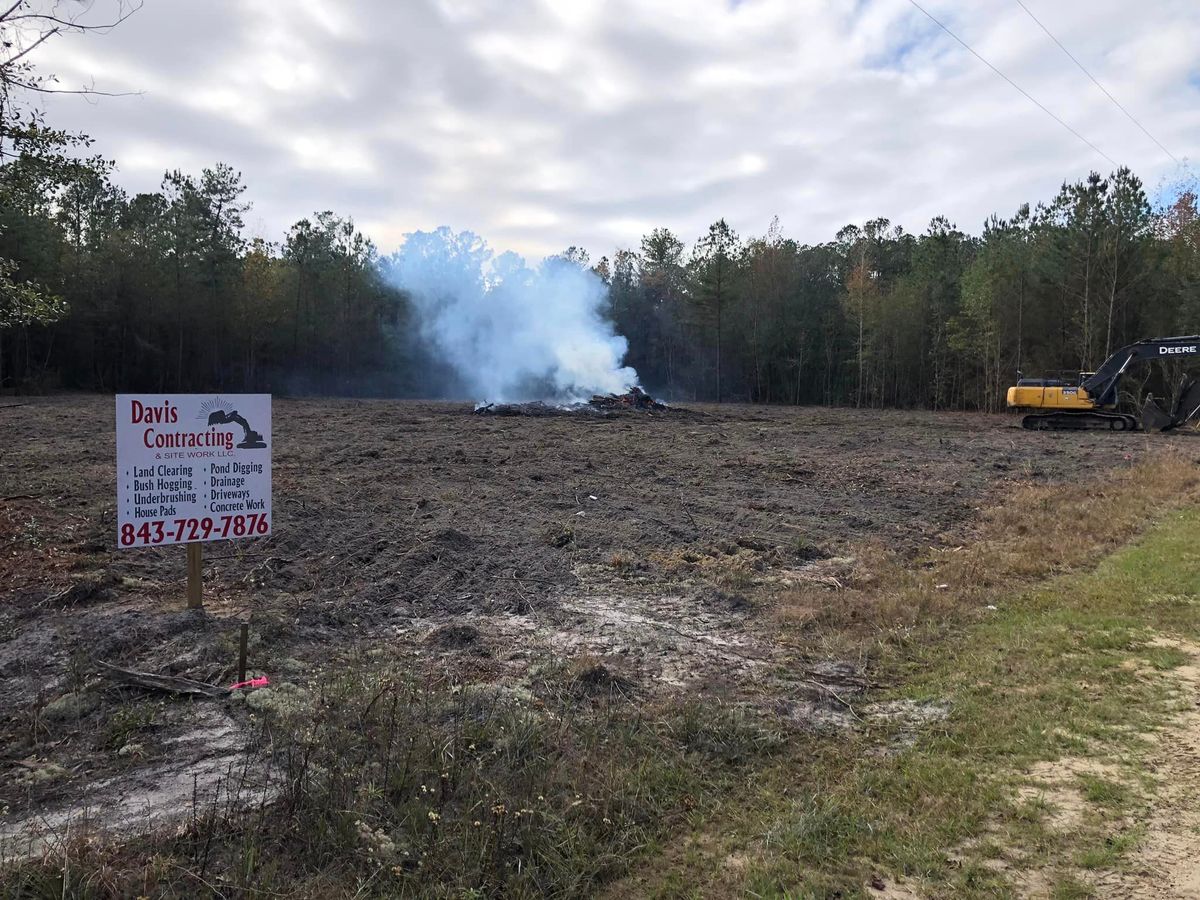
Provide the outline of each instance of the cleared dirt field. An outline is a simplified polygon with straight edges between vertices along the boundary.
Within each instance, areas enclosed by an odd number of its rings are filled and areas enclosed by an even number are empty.
[[[170,815],[229,766],[251,714],[245,703],[153,699],[99,677],[97,662],[226,685],[234,679],[238,622],[251,622],[250,668],[280,684],[312,685],[329,667],[385,649],[436,678],[529,686],[548,659],[591,660],[592,681],[641,697],[681,689],[752,698],[766,680],[796,678],[798,703],[779,710],[799,723],[838,713],[813,680],[852,677],[835,667],[796,668],[805,650],[763,636],[772,592],[803,589],[818,603],[854,575],[854,558],[869,547],[909,557],[970,541],[973,515],[1017,483],[1083,480],[1138,461],[1155,439],[1144,435],[1023,433],[1015,418],[933,413],[697,406],[671,413],[531,418],[475,416],[466,405],[420,402],[275,400],[274,534],[267,539],[206,545],[206,612],[183,610],[184,548],[116,551],[112,397],[67,397],[0,409],[0,810],[8,807],[0,835],[23,836],[35,811],[52,827],[82,805],[99,806],[110,825],[131,824],[164,807]]]

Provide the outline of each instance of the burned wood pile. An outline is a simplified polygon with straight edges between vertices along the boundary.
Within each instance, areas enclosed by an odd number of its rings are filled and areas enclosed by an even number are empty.
[[[594,395],[587,405],[604,410],[619,410],[626,409],[656,411],[668,411],[667,405],[657,401],[650,395],[637,386],[633,386],[625,394]]]
[[[594,395],[589,401],[557,405],[539,401],[517,403],[480,405],[473,410],[476,415],[546,417],[568,415],[586,415],[607,417],[624,412],[680,412],[657,400],[635,385],[623,394]]]

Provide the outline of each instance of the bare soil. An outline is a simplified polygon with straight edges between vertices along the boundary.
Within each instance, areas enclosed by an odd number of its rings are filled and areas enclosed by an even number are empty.
[[[56,823],[83,807],[117,808],[107,825],[119,828],[134,808],[187,807],[184,799],[246,764],[234,747],[252,712],[243,701],[176,701],[105,681],[95,661],[225,685],[234,680],[238,623],[251,622],[251,669],[278,684],[312,685],[325,669],[369,653],[395,654],[435,678],[535,687],[538,669],[552,659],[583,660],[581,683],[648,697],[667,690],[705,691],[746,701],[767,681],[795,687],[782,716],[836,725],[862,673],[802,658],[767,637],[760,616],[765,588],[805,578],[831,591],[866,543],[906,556],[970,540],[973,516],[1018,483],[1082,480],[1134,463],[1159,439],[1143,435],[1023,432],[1011,416],[696,405],[683,414],[617,410],[608,416],[476,416],[466,404],[337,400],[275,400],[273,536],[205,546],[206,611],[183,609],[184,548],[116,551],[113,399],[63,396],[0,412],[0,814],[0,837],[24,838],[33,822]],[[197,729],[212,729],[213,747],[197,740]]]

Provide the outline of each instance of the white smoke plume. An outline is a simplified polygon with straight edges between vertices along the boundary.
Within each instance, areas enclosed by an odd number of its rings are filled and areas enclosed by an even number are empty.
[[[560,404],[582,401],[597,393],[620,393],[639,383],[635,370],[622,365],[628,343],[602,315],[606,288],[595,273],[554,257],[530,270],[521,257],[508,251],[496,257],[484,241],[470,231],[456,232],[444,226],[435,231],[410,233],[401,250],[390,259],[386,270],[391,281],[410,296],[422,338],[438,357],[453,368],[476,401],[515,402],[538,400]]]

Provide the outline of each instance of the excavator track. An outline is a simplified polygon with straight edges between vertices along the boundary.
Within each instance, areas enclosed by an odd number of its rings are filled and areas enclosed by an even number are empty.
[[[1130,415],[1093,411],[1061,411],[1028,414],[1022,420],[1022,427],[1029,430],[1050,430],[1063,431],[1067,430],[1118,431],[1139,431],[1139,424],[1136,418]]]

